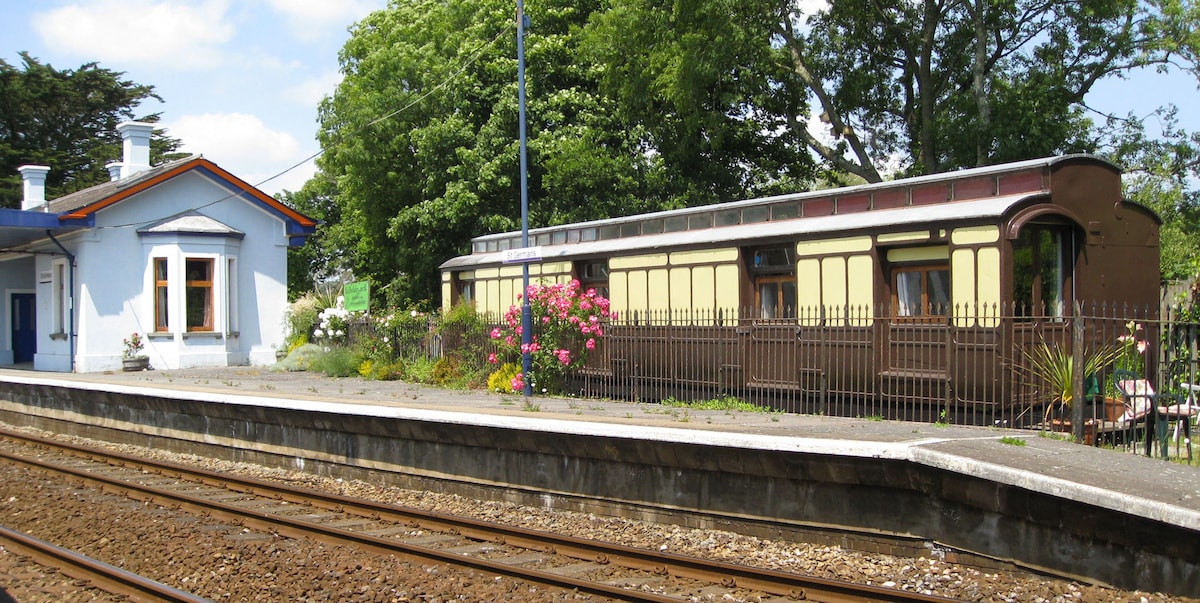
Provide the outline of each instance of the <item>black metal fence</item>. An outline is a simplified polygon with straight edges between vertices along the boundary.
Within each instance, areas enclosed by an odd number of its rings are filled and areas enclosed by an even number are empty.
[[[943,314],[914,316],[885,307],[822,307],[778,314],[788,318],[765,317],[753,309],[676,312],[630,312],[608,322],[605,334],[568,386],[572,395],[654,401],[670,398],[686,402],[726,396],[787,412],[926,422],[1029,428],[1063,432],[1085,440],[1161,454],[1173,445],[1175,454],[1186,454],[1186,411],[1200,385],[1200,326],[1176,309],[1087,304],[1058,311],[1031,311],[1022,307],[953,308]],[[478,356],[492,349],[484,329],[465,335],[423,324],[412,336],[396,338],[409,343],[396,353],[409,357],[466,350]]]

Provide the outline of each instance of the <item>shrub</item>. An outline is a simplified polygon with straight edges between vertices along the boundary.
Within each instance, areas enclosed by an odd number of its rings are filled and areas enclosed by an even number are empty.
[[[308,370],[323,373],[331,377],[348,377],[358,374],[359,360],[352,351],[342,347],[331,347],[313,359]]]
[[[531,310],[534,332],[527,350],[522,342],[522,308],[513,305],[504,316],[505,327],[493,329],[491,335],[503,353],[489,355],[489,362],[500,363],[502,354],[508,360],[528,351],[531,357],[531,375],[518,374],[512,385],[514,389],[522,389],[527,381],[537,393],[561,393],[569,374],[584,364],[589,351],[597,346],[596,338],[603,336],[606,321],[610,318],[609,301],[591,289],[581,292],[581,285],[576,279],[568,284],[531,285],[526,292]]]
[[[513,381],[517,376],[521,374],[521,367],[514,363],[506,363],[489,375],[487,382],[488,390],[500,393],[514,393]]]

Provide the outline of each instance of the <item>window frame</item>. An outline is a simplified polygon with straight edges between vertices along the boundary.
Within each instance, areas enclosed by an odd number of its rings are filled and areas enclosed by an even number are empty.
[[[754,303],[761,320],[792,320],[798,317],[798,283],[796,269],[797,256],[795,244],[785,244],[758,247],[746,249],[747,267],[753,289]],[[775,304],[770,313],[764,303],[764,288],[769,285],[775,286]],[[780,261],[762,263],[759,259]],[[791,285],[790,296],[787,288]]]
[[[1070,223],[1058,222],[1032,222],[1023,226],[1011,245],[1012,253],[1012,314],[1019,319],[1032,320],[1043,318],[1062,320],[1072,315],[1071,302],[1074,298],[1075,257],[1077,253],[1076,229]],[[1056,273],[1056,282],[1050,287],[1046,287],[1045,262],[1046,250],[1039,235],[1048,232],[1057,248],[1057,261],[1053,269]],[[1029,266],[1023,266],[1018,264],[1025,244],[1030,248]],[[1018,288],[1021,275],[1028,274],[1029,284],[1028,290],[1024,295]],[[1057,300],[1049,302],[1044,298],[1049,289],[1057,289]]]
[[[217,293],[216,288],[217,278],[215,272],[215,257],[184,256],[184,302],[185,332],[192,333],[215,332],[217,320],[215,302]],[[193,317],[191,304],[194,291],[207,291],[203,302],[204,308],[201,312],[202,324],[193,324]],[[192,279],[191,268],[192,263],[204,263],[207,267],[207,279]]]
[[[893,322],[948,322],[952,314],[952,299],[950,262],[937,262],[903,263],[892,264],[890,268],[890,296],[893,312]],[[904,309],[912,305],[900,303],[900,275],[920,273],[920,300],[917,313],[905,313]],[[942,313],[932,313],[934,306],[930,300],[930,273],[944,272],[946,276],[946,299]]]
[[[151,259],[151,278],[153,285],[153,301],[154,333],[170,333],[170,271],[168,257],[154,256]],[[162,271],[158,270],[161,265]]]

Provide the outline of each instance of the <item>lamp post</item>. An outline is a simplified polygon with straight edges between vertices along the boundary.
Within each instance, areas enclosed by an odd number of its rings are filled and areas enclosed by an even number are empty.
[[[518,79],[521,207],[522,233],[522,248],[529,248],[526,123],[525,63],[524,58],[524,33],[526,25],[526,18],[523,8],[523,0],[517,0],[517,33]],[[532,386],[530,378],[532,363],[530,348],[532,341],[532,318],[528,292],[530,284],[529,263],[523,261],[522,284],[522,371],[524,378],[524,397],[532,396]]]

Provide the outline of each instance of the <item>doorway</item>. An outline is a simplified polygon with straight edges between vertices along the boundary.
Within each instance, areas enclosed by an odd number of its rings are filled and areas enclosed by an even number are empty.
[[[11,326],[13,357],[14,364],[27,363],[32,363],[36,352],[36,297],[34,293],[12,293],[11,298]]]

